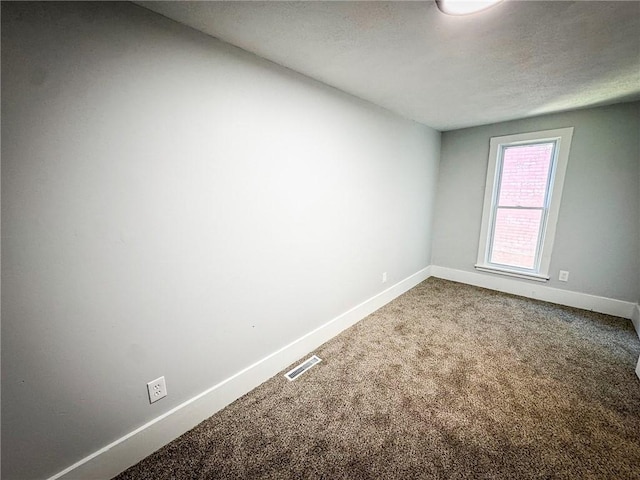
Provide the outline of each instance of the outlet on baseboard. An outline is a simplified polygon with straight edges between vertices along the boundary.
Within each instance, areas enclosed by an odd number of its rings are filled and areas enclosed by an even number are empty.
[[[165,397],[167,394],[166,384],[164,376],[163,376],[151,382],[147,383],[148,394],[150,403],[153,403]]]
[[[387,281],[387,272],[383,272],[382,275],[382,283],[386,283]]]
[[[559,281],[567,282],[569,278],[569,272],[567,271],[562,271],[562,269],[559,273]]]

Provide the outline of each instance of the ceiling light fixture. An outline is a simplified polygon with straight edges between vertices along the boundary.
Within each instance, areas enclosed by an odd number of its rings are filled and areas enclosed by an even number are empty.
[[[489,8],[501,2],[503,0],[436,0],[436,3],[439,9],[444,13],[451,15],[465,15],[475,13]]]

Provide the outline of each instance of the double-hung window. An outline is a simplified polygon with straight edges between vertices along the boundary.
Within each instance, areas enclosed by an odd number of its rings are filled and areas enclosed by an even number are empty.
[[[491,138],[489,160],[480,239],[476,269],[542,281],[549,280],[549,268],[564,179],[568,161],[573,128],[560,129]]]

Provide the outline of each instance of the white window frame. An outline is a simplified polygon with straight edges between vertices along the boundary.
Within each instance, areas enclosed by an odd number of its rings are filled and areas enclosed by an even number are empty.
[[[496,137],[490,138],[490,149],[481,228],[476,269],[483,271],[544,282],[549,280],[549,270],[561,200],[573,132],[573,127]],[[504,151],[508,147],[531,144],[550,143],[555,143],[550,170],[548,192],[543,210],[536,262],[533,269],[522,268],[492,263],[489,261],[493,234]]]

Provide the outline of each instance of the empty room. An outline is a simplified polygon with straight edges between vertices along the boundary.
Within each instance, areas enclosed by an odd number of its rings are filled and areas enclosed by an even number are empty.
[[[640,1],[485,1],[427,0],[408,2],[329,1],[1,2],[2,304],[1,333],[1,475],[3,480],[385,479],[640,479]]]

